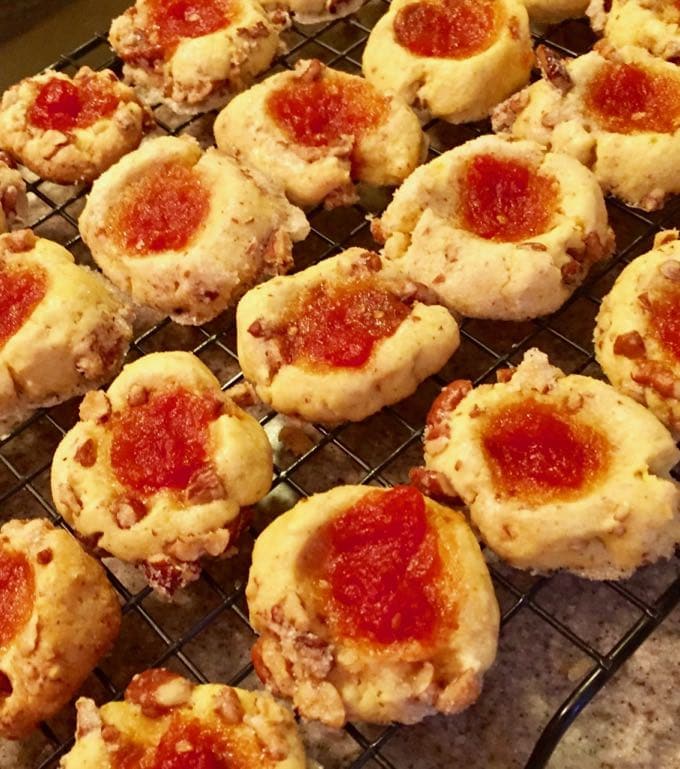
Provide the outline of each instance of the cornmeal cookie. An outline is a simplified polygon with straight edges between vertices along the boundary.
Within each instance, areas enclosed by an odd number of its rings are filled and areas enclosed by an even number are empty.
[[[0,107],[0,147],[42,178],[62,184],[92,181],[123,156],[137,147],[152,119],[131,88],[118,81],[114,73],[108,70],[96,72],[83,66],[72,78],[63,72],[49,71],[23,80],[4,93]]]
[[[610,255],[615,244],[602,194],[594,175],[571,157],[546,151],[540,144],[523,141],[513,142],[499,137],[484,136],[449,151],[414,172],[398,191],[380,220],[373,223],[373,236],[385,243],[384,254],[411,278],[426,285],[443,305],[466,316],[508,320],[521,320],[546,314],[558,309],[585,277],[592,264]]]
[[[604,35],[609,43],[615,48],[631,45],[645,48],[654,55],[666,59],[677,59],[680,55],[680,4],[674,0],[590,0],[587,12],[594,30]]]
[[[135,4],[112,22],[109,37],[110,44],[124,62],[123,73],[125,80],[136,88],[146,102],[152,104],[163,102],[177,112],[199,112],[222,106],[231,96],[249,85],[253,78],[269,66],[279,47],[279,28],[256,0],[136,0]]]
[[[366,0],[263,0],[262,5],[269,13],[285,13],[292,17],[298,24],[314,24],[347,16],[359,10]]]
[[[680,455],[669,432],[648,410],[603,382],[579,375],[566,376],[538,350],[529,350],[518,368],[507,373],[502,383],[473,388],[468,381],[456,381],[446,388],[432,406],[425,432],[425,463],[446,495],[459,495],[469,506],[471,520],[488,546],[514,567],[540,572],[564,569],[591,579],[618,579],[630,576],[637,567],[671,555],[680,538],[680,490],[669,474]]]
[[[17,223],[25,219],[28,211],[28,206],[26,194],[26,185],[18,170],[14,168],[11,160],[7,157],[0,156],[0,234],[8,231]]]
[[[283,193],[213,148],[203,153],[196,139],[188,137],[162,137],[146,142],[139,150],[126,156],[95,183],[79,222],[81,234],[99,267],[112,282],[138,302],[170,316],[177,323],[199,325],[214,318],[236,300],[240,294],[264,276],[284,272],[292,265],[292,242],[305,239],[310,227],[302,211],[288,203]]]
[[[363,78],[330,69],[317,60],[298,62],[294,71],[276,74],[237,97],[221,112],[215,123],[215,135],[218,147],[259,170],[283,188],[291,201],[302,206],[312,206],[325,200],[327,207],[357,201],[353,182],[359,181],[378,186],[399,185],[425,157],[427,142],[414,112],[398,98],[384,95]]]
[[[495,659],[499,624],[498,608],[489,575],[474,535],[459,512],[440,506],[409,485],[388,489],[344,485],[302,501],[271,524],[256,541],[247,592],[251,624],[260,635],[253,650],[253,660],[259,676],[275,694],[290,698],[300,714],[338,728],[348,720],[413,723],[435,713],[455,714],[472,704],[480,694],[483,675]]]
[[[85,541],[125,561],[141,565],[150,584],[158,591],[169,595],[199,576],[201,557],[222,555],[233,545],[247,517],[245,507],[259,501],[269,491],[272,475],[272,452],[265,433],[256,420],[240,409],[220,389],[219,382],[199,359],[181,351],[150,354],[126,366],[107,391],[88,392],[80,407],[81,421],[66,434],[56,451],[52,468],[52,492],[56,508]]]
[[[275,278],[253,289],[242,298],[237,309],[238,355],[245,377],[253,383],[259,398],[281,413],[296,415],[308,420],[331,423],[347,420],[358,421],[412,394],[420,383],[443,366],[459,346],[458,325],[446,308],[425,304],[430,298],[421,286],[404,277],[390,265],[384,265],[378,255],[358,248],[353,248],[292,276]]]
[[[72,254],[56,243],[35,237],[30,230],[22,230],[0,236],[0,435],[38,408],[62,402],[104,383],[119,370],[132,337],[132,309],[121,295],[96,272],[75,264]]]
[[[647,406],[676,436],[680,436],[680,315],[680,244],[677,231],[665,231],[656,236],[653,250],[637,258],[624,269],[610,292],[603,300],[595,329],[595,354],[604,372],[617,389]]]
[[[409,103],[433,116],[455,123],[477,120],[487,116],[494,106],[528,82],[533,60],[527,12],[520,0],[393,0],[388,11],[378,22],[370,33],[363,56],[362,68],[367,80],[383,91],[396,94]]]
[[[597,50],[572,60],[562,60],[545,46],[536,50],[544,78],[497,107],[493,117],[494,129],[520,138],[533,139],[553,150],[573,156],[593,171],[605,192],[611,192],[628,204],[648,211],[660,208],[669,194],[680,192],[680,70],[675,65],[654,57],[641,48],[625,47],[617,50],[602,46]]]
[[[100,708],[90,699],[82,698],[77,701],[78,718],[75,745],[61,760],[60,769],[119,769],[123,766],[156,769],[226,769],[230,767],[245,769],[307,769],[305,751],[292,714],[266,693],[247,691],[219,684],[196,685],[181,676],[164,669],[152,669],[135,676],[126,691],[123,702],[109,702]]]
[[[121,618],[118,600],[101,566],[64,530],[56,529],[47,521],[35,519],[29,521],[11,520],[0,529],[0,702],[0,736],[14,739],[26,736],[40,721],[51,717],[68,702],[104,654],[108,652],[118,634]]]
[[[589,0],[523,0],[532,21],[542,24],[555,24],[567,19],[581,17],[585,15]]]

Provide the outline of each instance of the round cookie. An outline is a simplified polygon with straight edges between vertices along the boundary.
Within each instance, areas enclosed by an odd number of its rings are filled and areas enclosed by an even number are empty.
[[[210,321],[229,306],[245,290],[264,276],[286,271],[292,263],[292,242],[305,238],[310,227],[302,211],[291,205],[280,191],[213,148],[204,153],[195,139],[184,136],[155,138],[121,160],[94,184],[78,224],[82,236],[105,275],[137,302],[162,312],[181,324],[198,325]]]
[[[677,2],[666,0],[590,0],[587,12],[594,30],[604,35],[607,40],[615,49],[630,45],[644,48],[654,55],[667,60],[676,59],[680,54],[680,6]]]
[[[29,521],[12,520],[0,529],[0,725],[0,736],[16,739],[27,736],[40,721],[50,718],[68,702],[90,673],[101,657],[108,652],[118,634],[121,618],[119,602],[102,568],[66,531],[55,528],[45,520],[34,519]]]
[[[299,24],[315,24],[345,17],[358,11],[366,0],[263,0],[262,5],[270,14],[284,13],[290,16]]]
[[[81,67],[73,78],[62,72],[49,71],[23,80],[4,93],[0,107],[0,147],[43,179],[63,184],[92,181],[124,155],[138,147],[151,118],[131,88],[120,82],[110,70],[96,72],[87,67]]]
[[[571,157],[549,152],[535,142],[515,142],[493,136],[483,136],[449,151],[414,172],[398,190],[380,220],[373,223],[374,237],[385,243],[384,254],[411,279],[425,284],[442,304],[464,316],[508,320],[522,320],[550,313],[560,307],[584,278],[592,264],[609,256],[615,244],[602,194],[594,175]]]
[[[264,692],[252,692],[219,684],[197,685],[166,669],[152,669],[135,676],[126,691],[123,702],[114,701],[97,708],[93,700],[82,698],[77,701],[78,718],[75,745],[61,760],[59,769],[118,769],[123,759],[129,767],[185,767],[195,769],[225,769],[229,767],[260,767],[264,769],[307,769],[304,748],[292,714]]]
[[[618,579],[628,577],[640,566],[671,555],[680,538],[680,490],[669,474],[680,455],[668,430],[642,406],[601,381],[578,375],[566,375],[549,364],[546,354],[534,349],[526,353],[522,363],[495,385],[483,385],[473,390],[469,382],[457,381],[448,386],[432,406],[425,432],[425,464],[446,494],[460,497],[469,505],[471,521],[489,547],[514,567],[540,572],[564,569],[590,579]]]
[[[98,386],[110,379],[120,368],[132,337],[132,309],[119,292],[97,273],[74,263],[73,255],[60,245],[45,239],[36,238],[30,230],[22,230],[0,236],[0,434],[3,434],[37,408],[54,405]]]
[[[405,278],[390,265],[384,265],[378,255],[358,248],[353,248],[294,275],[275,278],[249,291],[241,300],[237,309],[237,326],[239,362],[246,378],[254,384],[258,396],[277,411],[320,422],[358,421],[412,394],[424,379],[439,370],[456,350],[460,342],[457,323],[445,308],[424,304],[422,287]]]
[[[357,486],[342,486],[304,500],[273,522],[257,539],[246,593],[252,627],[261,634],[253,650],[253,661],[260,677],[274,693],[291,699],[298,713],[337,728],[352,719],[376,723],[414,723],[434,713],[455,714],[472,704],[480,694],[483,675],[495,659],[499,622],[498,607],[488,572],[475,537],[459,512],[443,507],[409,486],[385,489]]]
[[[627,47],[616,50],[600,45],[596,50],[575,59],[562,61],[555,53],[544,47],[536,50],[544,78],[497,107],[492,120],[495,131],[539,142],[553,151],[571,155],[593,171],[604,191],[611,193],[630,205],[649,211],[662,207],[667,196],[680,191],[680,72],[675,65],[652,56],[641,48]]]
[[[240,409],[221,391],[218,380],[198,358],[186,352],[166,352],[147,355],[125,367],[106,392],[89,392],[80,406],[80,421],[67,433],[54,454],[51,483],[55,507],[86,542],[121,559],[141,566],[150,585],[168,596],[200,575],[200,558],[221,555],[233,546],[247,518],[245,507],[256,503],[269,491],[272,475],[272,453],[266,434],[257,421]]]
[[[680,244],[677,231],[668,231],[657,234],[652,251],[638,257],[623,270],[609,294],[603,300],[597,320],[594,336],[596,357],[608,379],[620,391],[645,405],[669,428],[676,438],[680,435],[680,338],[677,320],[680,308]]]
[[[318,60],[298,61],[295,70],[278,73],[236,97],[218,116],[214,129],[218,147],[259,170],[284,190],[291,201],[299,206],[312,206],[324,201],[327,207],[357,200],[353,182],[359,181],[378,186],[395,186],[401,183],[425,157],[427,143],[418,119],[409,107],[396,97],[383,95],[362,78],[328,68]]]
[[[527,12],[520,0],[393,0],[388,11],[378,22],[370,33],[363,56],[362,67],[366,79],[382,91],[396,94],[409,104],[452,123],[468,122],[486,117],[494,106],[528,82],[533,60]]]
[[[135,4],[112,22],[109,35],[109,43],[124,63],[123,76],[149,104],[164,103],[176,112],[191,113],[219,108],[233,95],[249,85],[255,76],[269,66],[279,48],[279,28],[256,0],[136,0]]]
[[[539,24],[556,24],[566,19],[583,17],[585,15],[589,0],[523,0],[529,14],[530,19]]]
[[[0,234],[8,231],[17,223],[25,219],[28,211],[28,206],[25,183],[18,170],[14,168],[9,157],[0,157]]]

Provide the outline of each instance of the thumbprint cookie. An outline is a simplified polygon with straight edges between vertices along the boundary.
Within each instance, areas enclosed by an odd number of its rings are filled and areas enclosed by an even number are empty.
[[[317,60],[298,62],[295,70],[276,74],[237,97],[220,113],[215,124],[216,146],[264,173],[283,189],[294,204],[312,206],[325,200],[327,207],[356,201],[353,182],[359,181],[378,186],[399,185],[424,158],[427,144],[416,114],[397,97],[384,95],[364,79],[328,68]]]
[[[146,142],[142,147],[124,158],[95,182],[79,222],[81,235],[104,274],[136,302],[168,315],[178,323],[196,325],[212,320],[264,275],[284,272],[292,265],[292,242],[305,238],[310,227],[302,211],[291,205],[280,191],[213,148],[204,153],[192,137],[161,137]]]
[[[377,254],[354,248],[295,275],[275,278],[247,292],[237,307],[238,355],[245,377],[253,383],[259,397],[277,411],[320,422],[358,421],[410,395],[426,377],[437,372],[459,346],[458,324],[444,307],[427,305],[431,298],[423,287],[405,278],[390,265],[384,265]]]
[[[557,310],[583,280],[592,264],[610,255],[615,244],[600,186],[592,173],[571,157],[547,151],[535,142],[509,140],[486,135],[447,152],[414,172],[399,189],[380,220],[373,223],[374,236],[385,243],[384,255],[398,265],[410,279],[421,281],[450,309],[470,317],[521,321]]]
[[[457,381],[448,386],[432,405],[425,432],[425,464],[446,494],[459,495],[469,507],[471,520],[485,542],[511,566],[541,572],[565,569],[589,579],[618,579],[630,576],[637,567],[671,555],[680,538],[680,490],[669,474],[680,455],[669,432],[648,410],[602,381],[579,375],[566,376],[538,350],[530,350],[516,369],[505,373],[501,382],[472,389],[470,382]]]
[[[0,531],[0,736],[16,739],[25,737],[40,721],[51,717],[68,702],[90,673],[101,657],[109,651],[118,634],[121,618],[119,602],[101,566],[87,554],[71,535],[43,520],[36,519],[28,521],[14,520],[5,524]]]
[[[262,0],[263,7],[274,16],[282,13],[286,14],[299,24],[314,24],[329,21],[347,16],[359,10],[366,0]]]
[[[76,702],[78,715],[75,745],[61,760],[60,769],[122,769],[129,767],[154,769],[308,769],[304,749],[292,713],[279,704],[267,693],[246,691],[220,684],[197,685],[167,669],[150,669],[134,677],[120,702],[110,702],[98,708],[92,700],[83,697]]]
[[[585,15],[589,0],[523,0],[529,14],[530,19],[539,24],[555,24],[567,19],[581,17]]]
[[[96,272],[75,264],[72,254],[56,243],[35,237],[30,230],[21,230],[0,236],[0,435],[40,407],[54,405],[99,386],[111,378],[120,368],[132,337],[132,310],[122,296]]]
[[[213,109],[223,105],[232,95],[247,87],[255,76],[269,66],[279,47],[279,29],[256,0],[139,0],[112,22],[109,37],[111,46],[124,62],[123,75],[149,105],[163,102],[175,111],[191,113]]]
[[[669,194],[680,192],[680,69],[673,64],[654,57],[641,48],[625,47],[618,51],[604,47],[572,60],[562,60],[545,46],[536,50],[544,77],[498,107],[493,118],[494,130],[520,138],[532,139],[555,151],[573,156],[593,171],[605,192],[611,193],[630,205],[650,211],[660,208]]]
[[[527,12],[521,0],[395,0],[371,32],[364,52],[362,66],[365,77],[379,89],[399,96],[407,102],[431,115],[453,123],[460,123],[485,118],[494,106],[528,82],[533,60]]]
[[[654,55],[669,60],[676,60],[680,54],[680,2],[674,0],[591,0],[587,12],[594,30],[603,34],[608,42],[615,48],[631,45],[644,48]]]
[[[64,184],[92,181],[124,155],[138,147],[151,118],[130,87],[118,81],[114,73],[108,70],[96,72],[83,66],[72,78],[62,72],[50,71],[25,79],[5,92],[0,103],[0,147],[43,179]]]
[[[26,193],[26,186],[20,172],[14,168],[13,162],[8,156],[3,157],[0,152],[0,234],[8,231],[16,224],[26,218],[28,209]]]
[[[668,231],[657,234],[652,251],[637,258],[624,269],[610,292],[602,302],[595,329],[595,351],[597,359],[610,382],[620,391],[647,406],[676,436],[680,436],[680,244],[677,231]]]
[[[272,478],[272,454],[266,435],[258,422],[239,408],[220,389],[219,382],[199,359],[181,351],[150,354],[126,366],[107,391],[90,391],[80,406],[80,421],[65,436],[56,451],[52,468],[52,493],[57,509],[85,542],[125,561],[140,565],[153,588],[169,596],[200,575],[200,558],[221,555],[232,547],[247,519],[247,508],[267,494]]]
[[[500,616],[489,574],[475,538],[461,513],[435,503],[410,485],[386,489],[344,485],[304,500],[272,523],[257,539],[246,593],[252,626],[261,634],[252,652],[257,673],[274,694],[291,699],[298,713],[338,728],[351,719],[375,723],[414,723],[433,713],[455,714],[472,704],[480,694],[483,675],[495,659]]]

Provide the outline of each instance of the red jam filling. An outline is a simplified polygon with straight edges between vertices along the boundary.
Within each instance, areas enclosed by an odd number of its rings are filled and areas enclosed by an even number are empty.
[[[322,283],[307,292],[301,299],[292,317],[288,319],[279,336],[283,358],[287,363],[306,362],[334,367],[359,368],[368,361],[376,344],[395,333],[398,327],[410,312],[409,306],[393,294],[376,284],[366,282],[340,286],[332,286]]]
[[[0,348],[24,325],[36,307],[45,296],[47,284],[47,277],[44,271],[36,266],[29,269],[8,269],[0,264]]]
[[[166,163],[158,167],[151,167],[128,184],[114,215],[114,231],[126,250],[142,255],[183,249],[187,246],[208,215],[210,204],[209,192],[193,168],[180,163]]]
[[[483,433],[483,448],[491,469],[496,488],[505,495],[540,501],[577,497],[592,484],[608,465],[609,444],[605,437],[593,428],[577,420],[561,407],[527,399],[519,402],[504,406],[490,416]]]
[[[647,311],[652,332],[661,346],[677,360],[680,361],[680,284],[675,283],[668,286],[651,298]]]
[[[30,617],[33,607],[35,594],[34,573],[31,565],[23,554],[8,550],[0,549],[0,648],[12,640],[21,630]]]
[[[647,131],[672,134],[680,125],[680,78],[669,75],[653,73],[637,65],[607,62],[588,85],[585,99],[586,105],[600,124],[608,131],[625,134]]]
[[[524,163],[501,158],[490,154],[476,155],[469,163],[459,186],[459,209],[463,227],[483,238],[507,242],[517,242],[544,232],[548,228],[557,206],[557,192],[555,180],[540,174]]]
[[[445,609],[440,590],[443,584],[442,565],[435,531],[429,523],[423,495],[413,487],[401,486],[384,493],[378,492],[370,493],[322,529],[315,544],[322,551],[308,552],[309,564],[317,586],[322,579],[328,586],[329,595],[321,597],[330,620],[344,636],[384,644],[413,641],[428,643],[434,639],[443,621]]]
[[[497,19],[495,0],[442,0],[438,2],[421,2],[409,4],[400,9],[394,21],[394,33],[398,44],[417,55],[427,57],[460,59],[470,57],[488,48],[495,40]]]
[[[219,416],[220,405],[211,395],[198,395],[180,388],[153,393],[144,404],[128,407],[114,417],[111,423],[112,438],[110,453],[111,465],[118,480],[128,489],[141,495],[150,495],[162,489],[181,490],[186,488],[192,477],[207,466],[208,425]]]
[[[150,8],[151,32],[158,49],[156,53],[166,57],[172,54],[181,40],[187,38],[195,38],[214,33],[229,26],[232,14],[231,0],[147,0],[147,4]]]
[[[184,720],[174,717],[170,726],[161,739],[152,761],[145,764],[145,768],[152,769],[235,769],[241,764],[233,754],[232,749],[221,734],[210,730],[195,719]]]
[[[97,77],[80,78],[74,81],[65,80],[55,77],[46,82],[40,89],[36,98],[28,112],[28,121],[33,125],[43,130],[54,130],[65,132],[80,128],[87,128],[98,120],[110,116],[118,106],[119,100],[114,91],[111,83]]]
[[[293,141],[306,146],[323,147],[335,144],[344,136],[358,137],[374,128],[386,119],[388,111],[388,100],[366,82],[357,78],[352,80],[328,75],[312,80],[299,78],[280,89],[271,93],[267,102],[268,112],[277,124]]]

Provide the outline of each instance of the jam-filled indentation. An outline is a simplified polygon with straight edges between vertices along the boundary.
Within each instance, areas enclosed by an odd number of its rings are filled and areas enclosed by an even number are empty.
[[[227,27],[231,24],[234,13],[232,0],[148,0],[150,11],[149,37],[155,43],[145,55],[150,59],[170,57],[182,39],[199,37],[211,34]]]
[[[23,554],[0,546],[0,649],[15,638],[25,625],[32,613],[35,597],[35,580],[33,567]]]
[[[54,77],[41,86],[33,103],[28,112],[28,122],[41,130],[55,130],[66,133],[76,129],[83,129],[92,125],[100,119],[110,117],[116,109],[120,101],[113,88],[113,83],[100,77],[90,76],[72,81]]]
[[[648,296],[649,300],[646,304],[646,313],[649,320],[651,332],[663,349],[671,355],[675,360],[680,361],[680,283],[665,281],[666,285],[661,289],[651,292]]]
[[[0,264],[0,348],[21,329],[45,295],[47,288],[47,276],[43,269],[36,266],[25,268],[6,267]]]

